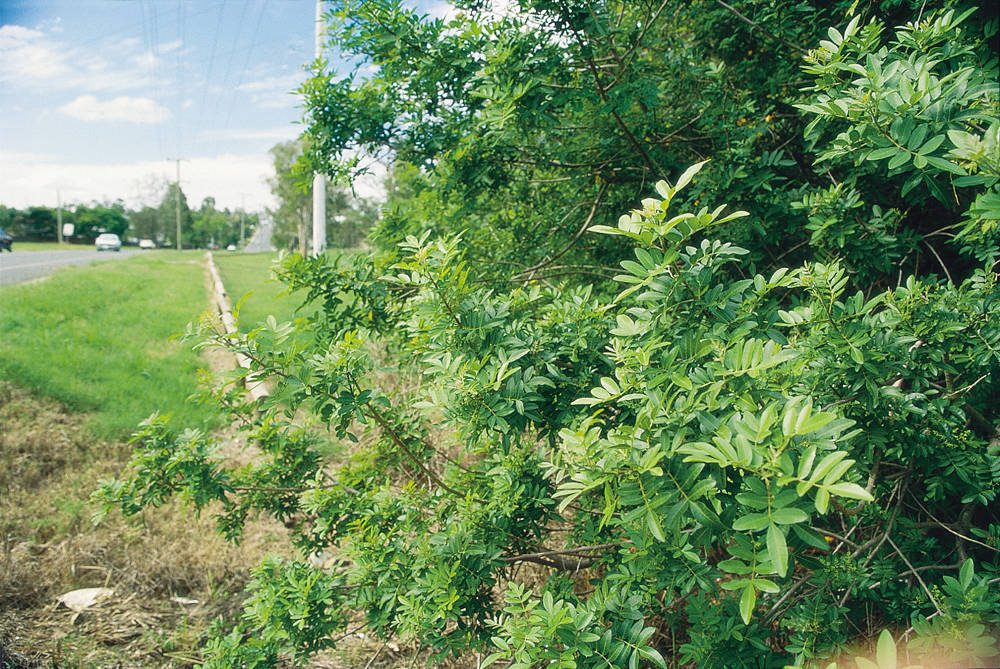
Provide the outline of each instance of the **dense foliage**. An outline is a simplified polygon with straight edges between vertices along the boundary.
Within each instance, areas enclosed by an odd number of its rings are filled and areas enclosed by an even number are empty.
[[[778,2],[589,2],[522,0],[508,13],[471,0],[449,21],[426,19],[389,0],[339,4],[332,16],[331,39],[358,60],[359,75],[339,80],[322,67],[306,86],[314,164],[342,176],[359,171],[359,146],[398,158],[385,211],[371,238],[381,252],[333,261],[289,256],[277,273],[310,306],[298,322],[272,322],[241,337],[219,337],[208,317],[190,335],[244,353],[275,385],[273,396],[252,407],[230,386],[213,391],[263,453],[253,465],[233,470],[198,431],[172,434],[158,418],[143,425],[128,476],[102,486],[104,507],[135,513],[174,494],[218,511],[219,529],[236,541],[249,513],[270,512],[291,527],[301,559],[260,564],[241,620],[209,641],[209,666],[272,666],[280,656],[301,662],[361,626],[382,639],[414,639],[436,659],[475,651],[486,664],[515,667],[777,667],[830,657],[879,630],[877,667],[896,666],[896,640],[910,651],[943,645],[959,664],[995,657],[1000,575],[1000,409],[1000,287],[997,274],[998,94],[994,19],[947,5]],[[318,426],[352,447],[334,465]]]

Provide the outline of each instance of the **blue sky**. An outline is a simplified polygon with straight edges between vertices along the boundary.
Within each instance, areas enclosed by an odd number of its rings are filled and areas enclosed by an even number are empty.
[[[165,180],[174,180],[175,166],[169,159],[181,157],[181,185],[193,207],[207,196],[215,196],[218,206],[256,208],[272,205],[265,179],[271,172],[268,149],[277,142],[294,138],[300,131],[301,108],[293,92],[306,76],[303,66],[313,60],[315,0],[0,0],[0,204],[17,207],[55,204],[58,191],[64,203],[123,200],[131,206],[155,202]],[[337,54],[326,54],[336,64]]]

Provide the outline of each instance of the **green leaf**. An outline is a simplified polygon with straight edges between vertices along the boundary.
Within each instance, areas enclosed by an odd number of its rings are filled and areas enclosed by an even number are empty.
[[[898,150],[894,157],[888,162],[888,169],[893,170],[902,166],[910,160],[911,154],[904,150]]]
[[[963,590],[967,590],[971,584],[974,573],[974,565],[973,560],[970,558],[965,561],[960,570],[959,579],[962,586]]]
[[[803,479],[807,478],[813,464],[817,450],[815,445],[808,448],[799,461],[797,472],[798,478]]]
[[[852,345],[849,349],[849,353],[852,359],[859,365],[864,363],[864,358],[862,353],[860,349]]]
[[[756,592],[753,585],[747,585],[743,590],[740,600],[739,607],[740,614],[743,620],[744,624],[749,624],[750,619],[753,610],[756,604]]]
[[[768,527],[766,538],[768,553],[774,567],[774,571],[779,577],[784,577],[787,570],[788,562],[788,556],[787,547],[784,535],[778,527],[772,522]]]
[[[502,653],[494,653],[487,656],[483,661],[480,667],[484,669],[498,660],[506,657],[509,655]],[[500,639],[499,637],[495,637],[494,640]]]
[[[871,161],[881,160],[887,158],[896,154],[897,149],[891,146],[873,150],[866,156],[866,160]]]
[[[751,582],[755,588],[761,591],[773,594],[780,592],[779,586],[769,579],[759,578],[754,578]]]
[[[771,515],[773,522],[783,525],[790,525],[807,521],[809,517],[805,511],[794,507],[787,507],[774,510]]]
[[[825,487],[830,494],[853,499],[872,501],[873,497],[864,488],[857,484],[853,483],[839,483]]]
[[[752,569],[749,565],[738,559],[729,559],[718,562],[716,566],[722,571],[738,575],[745,575],[751,573]]]
[[[668,669],[665,661],[661,654],[656,649],[649,647],[648,647],[638,649],[639,654],[645,659],[653,663],[657,666],[663,669]]]
[[[879,669],[896,669],[897,661],[896,646],[891,633],[887,629],[882,631],[879,637],[877,645],[876,658],[878,663]]]
[[[753,513],[742,517],[733,522],[733,530],[740,531],[750,530],[754,531],[763,529],[769,524],[768,515],[760,513]]]
[[[687,168],[678,179],[674,187],[674,192],[679,191],[686,186],[708,161],[706,160],[694,164]]]
[[[919,148],[918,153],[925,156],[938,148],[945,139],[945,135],[937,135],[932,137],[928,140]]]
[[[836,416],[831,413],[817,413],[809,416],[795,429],[796,433],[800,435],[808,433],[819,429],[833,420]]]
[[[827,510],[830,496],[826,489],[821,488],[817,491],[815,501],[814,500],[815,507],[820,514],[825,514]]]
[[[926,156],[926,161],[931,165],[941,170],[960,176],[966,176],[966,172],[958,165],[942,158],[931,156]]]
[[[815,482],[820,479],[835,465],[846,457],[847,453],[843,451],[837,451],[824,457],[817,466],[810,477],[811,481]]]
[[[664,536],[660,527],[654,511],[647,509],[646,518],[647,527],[648,527],[655,538],[661,542],[665,541]]]

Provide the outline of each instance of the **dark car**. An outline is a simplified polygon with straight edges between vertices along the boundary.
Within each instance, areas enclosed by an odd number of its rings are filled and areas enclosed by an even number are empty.
[[[12,244],[13,238],[0,227],[0,252],[5,249],[10,252],[12,252]]]

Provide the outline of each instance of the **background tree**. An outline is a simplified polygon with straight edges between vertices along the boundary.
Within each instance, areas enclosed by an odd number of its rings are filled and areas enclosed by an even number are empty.
[[[182,189],[175,182],[168,185],[158,209],[160,223],[163,237],[168,246],[176,247],[177,239],[177,196],[179,192],[180,204],[181,239],[183,245],[189,241],[187,237],[192,233],[193,217]]]
[[[136,238],[153,240],[158,245],[164,245],[166,241],[166,230],[169,223],[165,218],[166,214],[160,207],[143,206],[139,209],[129,212],[130,231]]]
[[[75,225],[74,237],[90,243],[100,234],[104,232],[114,233],[124,238],[129,225],[124,206],[119,202],[109,206],[96,204],[91,206],[79,205],[74,208],[72,221]]]
[[[311,248],[312,216],[311,174],[305,168],[302,160],[304,144],[300,139],[277,144],[270,150],[276,175],[267,180],[272,192],[279,204],[276,209],[269,212],[274,220],[272,239],[277,248],[296,249],[304,255]],[[326,225],[328,245],[335,248],[355,248],[365,237],[368,230],[378,217],[378,210],[375,205],[361,198],[354,197],[346,188],[329,182],[327,186],[326,206],[327,220]]]
[[[213,245],[217,247],[225,248],[240,243],[240,213],[216,209],[214,197],[206,197],[197,211],[192,213],[192,225],[190,231],[185,234],[185,245],[197,248],[209,248]],[[252,234],[257,225],[257,214],[248,215],[244,212],[244,228],[248,237]]]

